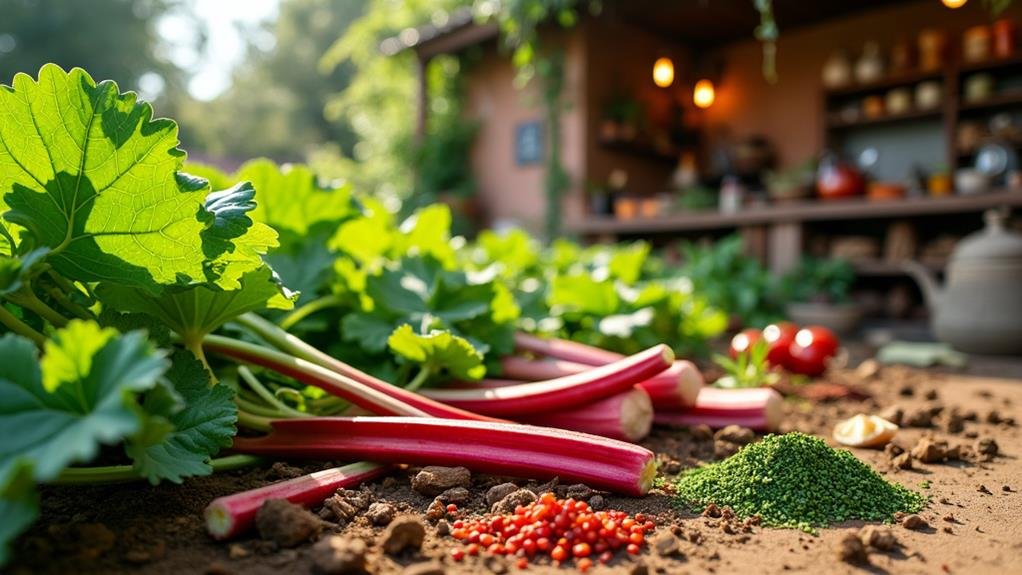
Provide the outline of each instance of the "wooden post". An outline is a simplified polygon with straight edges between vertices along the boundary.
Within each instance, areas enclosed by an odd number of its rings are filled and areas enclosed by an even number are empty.
[[[782,275],[795,267],[801,259],[802,253],[803,229],[801,223],[791,222],[778,222],[770,227],[768,234],[769,252],[769,270],[777,276]]]
[[[430,58],[416,51],[416,57],[417,67],[416,72],[417,76],[416,113],[416,122],[415,139],[416,143],[422,143],[426,134],[428,107],[428,82],[427,71]]]

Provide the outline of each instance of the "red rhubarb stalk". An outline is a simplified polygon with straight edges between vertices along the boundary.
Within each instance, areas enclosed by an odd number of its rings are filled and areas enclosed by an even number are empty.
[[[428,465],[463,466],[478,472],[533,478],[559,477],[563,480],[582,482],[593,487],[630,495],[641,495],[647,492],[655,476],[653,452],[633,444],[578,432],[519,424],[413,417],[315,417],[289,420],[274,420],[271,434],[262,438],[236,438],[233,450],[242,453],[329,459],[364,459],[389,463]]]
[[[491,416],[517,416],[558,411],[583,405],[629,390],[635,385],[648,379],[670,367],[673,360],[673,352],[666,345],[658,345],[644,351],[609,364],[551,380],[502,387],[479,389],[447,389],[423,390],[423,394],[431,398],[462,409]]]
[[[772,431],[777,429],[782,419],[783,399],[774,389],[764,388],[720,389],[706,386],[700,391],[695,406],[683,408],[676,411],[657,411],[653,421],[658,424],[681,426],[707,425],[712,428],[720,428],[729,425],[737,425],[763,431]]]
[[[658,409],[676,409],[680,407],[693,405],[700,390],[704,385],[704,380],[700,371],[692,362],[685,360],[676,360],[670,368],[639,384],[649,395],[654,407]],[[563,360],[535,360],[514,356],[502,359],[502,374],[512,380],[535,381],[561,377],[591,369],[591,365]],[[487,381],[484,386],[491,385]]]
[[[519,332],[514,335],[514,343],[518,349],[536,355],[543,356],[595,366],[602,365],[621,359],[622,355],[617,353],[581,343],[555,338],[546,339]]]
[[[293,503],[309,507],[321,503],[338,489],[353,487],[382,475],[388,470],[388,466],[365,462],[360,462],[344,466],[325,470],[258,488],[215,499],[205,508],[204,515],[208,532],[213,537],[220,540],[231,538],[250,528],[260,507],[268,499],[285,499]]]
[[[631,390],[598,401],[567,410],[516,418],[521,422],[541,426],[572,430],[620,440],[635,442],[647,437],[653,422],[653,406],[647,393],[639,385]]]
[[[237,318],[237,322],[247,327],[276,348],[287,353],[354,381],[406,404],[426,414],[439,418],[496,421],[494,418],[487,417],[444,404],[421,395],[378,379],[323,352],[259,316],[249,313]]]

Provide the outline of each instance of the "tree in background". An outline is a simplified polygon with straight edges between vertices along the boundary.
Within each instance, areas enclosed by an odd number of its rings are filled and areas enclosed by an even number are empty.
[[[167,58],[167,45],[157,36],[155,28],[159,18],[172,12],[188,19],[187,5],[177,0],[0,0],[0,83],[9,84],[16,73],[23,72],[34,75],[44,63],[53,62],[67,69],[76,66],[84,68],[97,80],[115,79],[122,89],[137,90],[142,83],[159,89],[158,108],[167,113],[160,105],[175,101],[185,94],[185,72]],[[204,35],[196,24],[195,42],[201,43]]]
[[[231,88],[211,102],[191,102],[179,113],[185,145],[212,157],[242,158],[267,156],[279,161],[303,161],[315,150],[327,145],[338,154],[349,155],[356,141],[348,118],[325,118],[323,109],[332,95],[348,86],[354,67],[340,64],[327,70],[318,67],[319,60],[327,50],[363,12],[365,2],[361,0],[282,0],[277,20],[265,24],[265,29],[248,32],[246,56],[233,74]],[[270,44],[265,41],[268,32],[273,39]]]

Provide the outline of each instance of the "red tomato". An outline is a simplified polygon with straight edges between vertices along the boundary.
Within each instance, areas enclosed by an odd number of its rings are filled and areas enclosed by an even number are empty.
[[[764,328],[762,334],[764,340],[768,343],[769,349],[767,359],[771,366],[779,366],[787,368],[790,361],[790,355],[789,348],[795,338],[795,336],[799,329],[796,325],[790,322],[779,322],[768,325]]]
[[[839,345],[837,337],[829,329],[819,326],[809,326],[797,332],[793,341],[789,348],[790,360],[789,371],[814,377],[822,374],[826,370],[827,360],[835,355]]]
[[[749,350],[749,348],[762,338],[762,334],[759,330],[752,328],[747,328],[733,337],[730,344],[729,354],[732,359],[737,358],[738,354]]]

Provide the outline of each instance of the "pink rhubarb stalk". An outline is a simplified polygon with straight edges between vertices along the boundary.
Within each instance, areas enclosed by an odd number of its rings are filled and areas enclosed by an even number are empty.
[[[321,503],[338,489],[353,487],[382,475],[388,470],[388,466],[364,462],[360,462],[340,467],[324,470],[289,480],[215,499],[207,507],[204,512],[207,529],[210,535],[219,540],[228,539],[240,534],[251,527],[258,511],[264,502],[270,499],[285,499],[293,503],[309,507]]]
[[[639,386],[635,386],[632,390],[617,394],[599,401],[567,410],[516,418],[521,422],[536,425],[577,431],[625,441],[637,442],[647,436],[651,428],[654,416],[653,407],[648,394]]]
[[[685,408],[675,411],[657,411],[653,421],[658,424],[682,426],[707,425],[712,428],[720,428],[730,425],[738,425],[761,431],[773,431],[777,429],[782,419],[783,399],[775,390],[768,388],[720,389],[706,386],[700,391],[695,406]]]
[[[692,362],[685,360],[676,360],[670,368],[639,384],[649,395],[654,408],[671,410],[684,406],[694,405],[700,389],[704,387],[704,380],[700,371]],[[549,359],[545,360],[535,360],[514,356],[502,359],[502,374],[510,380],[534,381],[557,378],[591,369],[591,365],[564,360]]]
[[[462,409],[491,416],[517,416],[553,412],[584,405],[629,390],[635,385],[648,379],[670,367],[673,361],[673,353],[667,346],[658,345],[644,351],[609,364],[551,380],[501,387],[477,389],[446,389],[424,390],[423,394],[431,398]]]
[[[603,365],[617,360],[624,356],[620,354],[585,344],[556,338],[546,339],[519,332],[514,335],[514,341],[517,348],[535,355],[549,357],[594,366]]]
[[[495,421],[495,419],[446,405],[374,377],[331,356],[257,315],[250,313],[237,318],[237,322],[247,327],[276,348],[280,350],[326,369],[391,397],[429,415],[442,418]]]
[[[535,478],[559,477],[563,480],[582,482],[594,487],[629,495],[642,495],[647,492],[655,476],[653,452],[633,444],[576,432],[519,424],[412,417],[315,417],[289,420],[274,420],[272,434],[262,438],[236,438],[233,450],[242,453],[329,459],[363,459],[391,463],[426,465],[461,466],[483,473]]]

